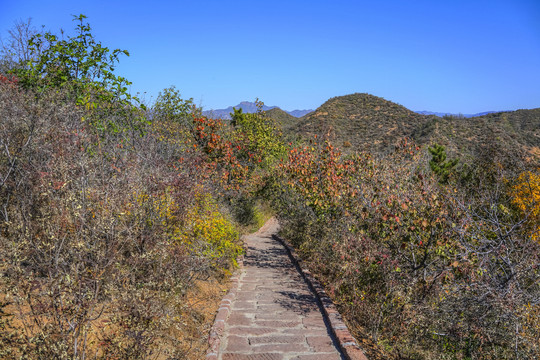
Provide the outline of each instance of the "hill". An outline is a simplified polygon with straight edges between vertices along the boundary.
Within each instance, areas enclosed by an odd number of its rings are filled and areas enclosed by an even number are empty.
[[[294,127],[296,123],[300,120],[296,117],[279,108],[276,107],[265,112],[268,117],[273,119],[286,131]]]
[[[421,145],[439,143],[447,147],[450,153],[461,154],[475,153],[479,146],[489,143],[494,143],[504,151],[520,152],[536,156],[540,155],[540,109],[520,110],[510,112],[488,113],[481,116],[467,118],[460,116],[447,116],[423,115],[412,111],[400,105],[373,95],[356,93],[332,98],[326,102],[313,112],[303,117],[291,127],[290,131],[306,136],[319,135],[328,135],[333,142],[347,151],[369,151],[377,153],[383,153],[391,150],[402,137],[409,137]]]
[[[408,136],[428,121],[428,117],[418,114],[402,106],[373,95],[356,93],[350,95],[335,97],[330,99],[313,112],[304,116],[291,130],[304,135],[328,135],[335,141],[337,145],[356,150],[370,150],[381,151],[389,147],[404,136]]]
[[[496,147],[503,153],[520,153],[527,157],[540,157],[540,109],[531,109],[506,112],[492,113],[471,118],[447,116],[441,117],[431,117],[411,134],[411,138],[421,144],[430,144],[437,142],[446,146],[450,151],[460,154],[475,153],[480,148],[489,144]]]

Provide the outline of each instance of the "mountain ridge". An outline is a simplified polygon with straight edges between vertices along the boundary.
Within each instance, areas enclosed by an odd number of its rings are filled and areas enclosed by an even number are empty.
[[[283,125],[283,129],[293,134],[309,138],[314,135],[327,137],[346,152],[357,151],[369,151],[375,153],[384,153],[392,150],[399,141],[406,136],[420,145],[430,145],[438,143],[446,147],[450,153],[461,155],[476,153],[483,146],[491,144],[507,152],[517,152],[536,158],[540,156],[540,108],[498,112],[489,112],[483,115],[471,117],[424,115],[413,111],[401,105],[367,93],[357,93],[331,98],[314,111],[293,122]]]
[[[506,112],[510,112],[510,110],[504,110],[502,111],[488,111],[472,114],[452,113],[444,112],[422,111],[414,111],[417,113],[423,115],[434,115],[440,117],[448,116],[459,117],[463,117],[467,118],[476,117],[487,115],[493,113]]]
[[[231,119],[230,115],[233,111],[234,108],[238,109],[242,109],[243,113],[254,113],[258,111],[258,108],[255,102],[243,101],[235,106],[230,106],[226,108],[222,109],[212,109],[203,111],[202,114],[205,116],[213,118]],[[271,106],[263,105],[262,108],[263,111],[267,111],[276,108],[278,108],[290,115],[297,118],[304,116],[309,113],[313,111],[311,109],[287,111],[282,109],[277,106]]]

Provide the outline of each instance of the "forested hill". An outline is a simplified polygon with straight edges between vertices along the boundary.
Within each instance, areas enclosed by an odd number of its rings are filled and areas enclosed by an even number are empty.
[[[324,135],[329,134],[338,146],[358,150],[381,150],[391,145],[399,139],[410,135],[417,128],[423,126],[429,118],[409,110],[402,106],[372,95],[363,93],[349,95],[332,98],[326,102],[313,112],[302,118],[291,130],[304,135]]]
[[[265,111],[266,116],[271,118],[277,121],[285,131],[289,132],[291,128],[293,128],[300,120],[292,115],[277,107],[269,110]]]
[[[459,153],[473,153],[480,146],[492,145],[507,153],[520,153],[527,157],[540,157],[540,109],[533,109],[494,113],[472,118],[446,117],[432,117],[421,127],[416,129],[411,137],[421,144],[437,142],[443,144],[452,151]]]
[[[540,109],[524,110],[509,112],[492,113],[477,117],[469,118],[450,116],[440,117],[433,115],[421,115],[400,105],[376,96],[364,93],[356,93],[350,95],[335,97],[330,99],[313,112],[293,122],[283,118],[275,118],[283,123],[283,130],[306,136],[327,135],[338,146],[347,151],[360,151],[385,152],[393,148],[396,143],[404,137],[411,138],[421,145],[437,142],[447,147],[450,152],[461,154],[472,153],[480,144],[495,143],[504,150],[523,152],[529,156],[540,153]]]

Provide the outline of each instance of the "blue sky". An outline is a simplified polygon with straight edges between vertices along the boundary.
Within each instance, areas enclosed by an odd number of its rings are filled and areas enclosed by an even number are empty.
[[[163,88],[175,85],[184,97],[191,97],[206,109],[221,108],[258,97],[268,105],[277,105],[287,110],[316,108],[331,97],[357,92],[367,92],[401,104],[411,109],[461,113],[540,107],[540,0],[485,0],[321,1],[256,1],[215,0],[179,1],[109,1],[0,0],[0,32],[3,38],[16,20],[31,18],[34,25],[57,31],[62,28],[71,35],[74,25],[70,15],[86,14],[96,38],[108,47],[127,49],[132,55],[122,59],[117,72],[133,82],[132,92],[145,92],[149,102]]]

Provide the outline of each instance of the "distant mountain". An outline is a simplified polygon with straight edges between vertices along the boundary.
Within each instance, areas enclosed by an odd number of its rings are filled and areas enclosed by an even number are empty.
[[[405,137],[413,139],[417,143],[431,145],[436,142],[445,146],[451,154],[471,154],[486,144],[491,143],[508,152],[517,152],[540,159],[540,108],[536,109],[505,112],[491,112],[470,118],[449,116],[423,115],[392,102],[369,94],[357,94],[335,97],[330,99],[313,112],[306,115],[288,127],[282,127],[296,135],[307,136],[318,135],[327,136],[339,147],[347,152],[366,150],[375,153],[383,153],[392,150],[399,140]]]
[[[220,109],[210,110],[203,111],[203,115],[212,118],[230,119],[230,113],[232,113],[234,108],[241,108],[244,113],[254,113],[258,111],[257,105],[253,102],[244,101],[233,107],[234,106],[230,106],[224,109]],[[296,110],[290,111],[282,110],[295,117],[300,117],[313,111],[314,110]],[[267,111],[279,107],[275,106],[268,106],[264,105],[261,110]]]
[[[230,106],[224,109],[219,109],[203,111],[203,115],[213,118],[227,119],[231,119],[230,114],[234,112],[233,108],[242,109],[244,113],[254,113],[258,111],[257,105],[253,102],[244,101],[235,106]],[[269,106],[263,105],[262,110],[266,111],[276,107],[277,106]]]
[[[309,110],[295,110],[288,112],[286,112],[293,116],[299,118],[304,116],[314,111],[311,109],[307,109]]]
[[[424,115],[434,115],[440,117],[449,116],[458,117],[456,118],[462,117],[469,118],[482,116],[493,113],[502,112],[500,111],[490,111],[473,114],[464,114],[458,113],[460,114],[446,113],[439,112],[423,111],[415,111],[416,113]],[[501,111],[504,112],[508,112],[506,111]]]

